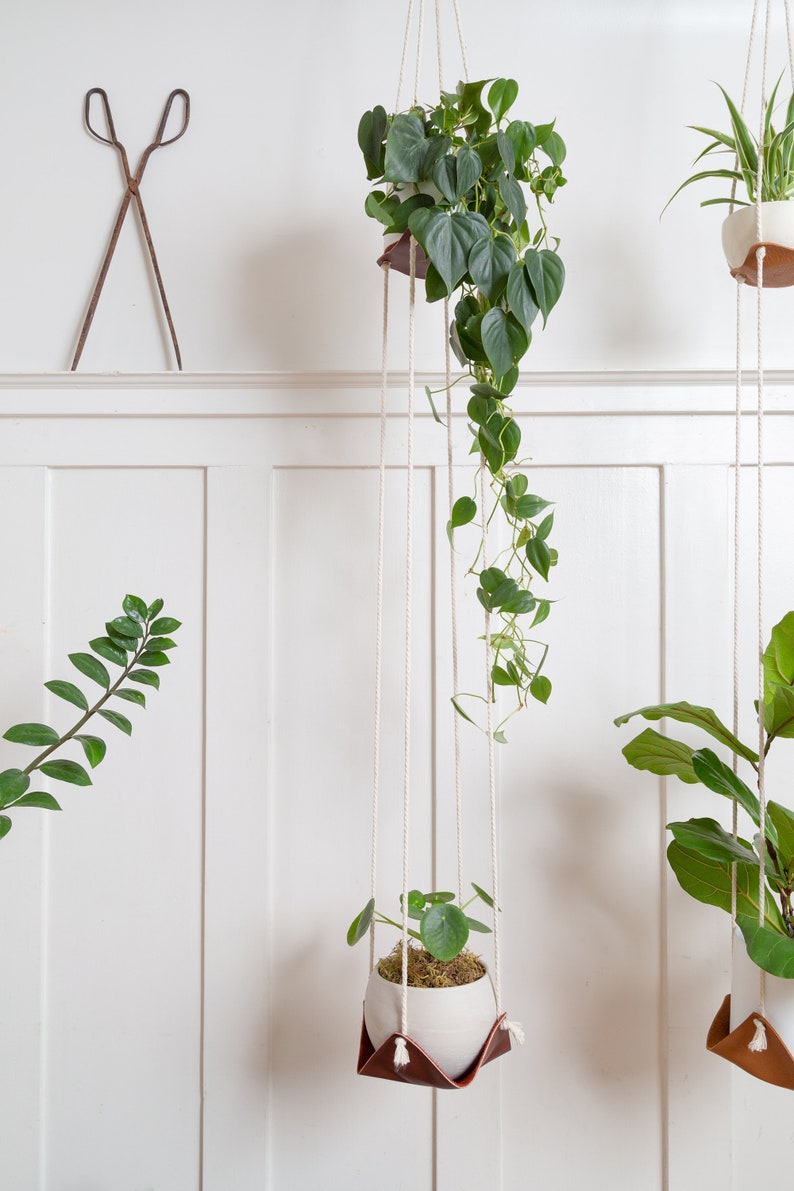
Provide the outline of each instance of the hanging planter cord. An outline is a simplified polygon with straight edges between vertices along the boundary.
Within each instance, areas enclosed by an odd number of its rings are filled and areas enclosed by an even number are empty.
[[[411,1060],[408,1014],[408,914],[410,815],[413,507],[414,471],[415,369],[416,240],[409,238],[409,290],[406,489],[405,654],[404,685],[402,875],[402,954],[400,1031],[395,1038],[392,1078],[440,1087],[467,1087],[483,1063],[510,1049],[510,1038],[523,1043],[524,1034],[520,1024],[507,1021],[501,1007],[497,809],[491,672],[492,660],[489,612],[485,612],[485,648],[491,851],[493,892],[494,984],[497,1019],[472,1069],[461,1080],[451,1080],[418,1050],[419,1070],[410,1076],[404,1073]],[[389,306],[389,261],[384,259],[381,375],[375,673],[371,855],[371,898],[376,898],[380,767],[382,680],[385,494],[387,358]],[[458,899],[463,901],[463,829],[460,734],[457,714],[453,715]],[[453,505],[452,381],[449,336],[449,300],[444,298],[448,497],[450,519]],[[453,690],[457,690],[459,663],[455,550],[450,542],[451,637]],[[414,1],[409,0],[397,93],[396,110],[399,106],[405,73]],[[419,0],[414,102],[418,103],[425,0]],[[480,456],[481,501],[483,513],[483,567],[487,566],[487,517],[485,513],[485,460]],[[434,0],[439,87],[443,90],[440,13],[440,0]],[[470,77],[457,0],[452,0],[466,82]],[[373,1058],[363,1029],[359,1071]],[[375,967],[375,920],[370,926],[370,975]],[[387,1074],[373,1068],[371,1074]]]

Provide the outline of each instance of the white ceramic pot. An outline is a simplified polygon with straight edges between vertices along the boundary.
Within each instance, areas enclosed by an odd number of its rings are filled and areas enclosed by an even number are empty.
[[[742,207],[735,211],[724,222],[722,228],[722,242],[725,255],[731,270],[737,270],[746,262],[749,252],[760,242],[777,245],[782,248],[794,251],[794,200],[761,203],[761,222],[762,240],[758,241],[755,206]]]
[[[732,1031],[749,1016],[759,1012],[760,981],[760,969],[749,959],[742,934],[737,927],[734,940],[731,996],[731,1019],[730,1026]],[[767,973],[765,992],[765,1017],[780,1036],[789,1050],[794,1054],[794,979],[784,979]]]
[[[408,988],[408,1034],[451,1079],[457,1079],[464,1074],[478,1056],[496,1019],[496,1003],[490,976],[486,975],[478,980],[466,985],[443,989]],[[375,1051],[393,1034],[400,1031],[401,1011],[401,986],[382,978],[375,967],[368,982],[364,1006],[365,1025]]]

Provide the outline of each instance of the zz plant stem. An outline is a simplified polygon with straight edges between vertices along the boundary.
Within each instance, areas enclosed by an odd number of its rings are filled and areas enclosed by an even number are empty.
[[[85,712],[72,727],[62,734],[48,724],[18,723],[5,732],[3,738],[13,743],[46,747],[23,769],[12,768],[0,772],[0,811],[30,807],[60,811],[60,805],[51,794],[40,791],[29,792],[31,774],[37,771],[48,777],[80,786],[93,784],[88,770],[72,759],[47,759],[70,741],[77,741],[82,747],[90,767],[95,768],[106,755],[106,744],[101,737],[82,733],[81,729],[97,715],[128,735],[132,734],[132,722],[118,711],[105,706],[112,696],[145,708],[146,698],[143,692],[123,685],[127,681],[158,689],[161,680],[153,668],[169,664],[168,652],[177,646],[169,635],[180,627],[181,621],[160,615],[164,602],[159,599],[148,605],[139,597],[127,594],[122,605],[124,614],[105,624],[106,636],[95,638],[89,643],[93,653],[73,653],[68,658],[79,672],[106,689],[92,707],[82,690],[67,680],[50,680],[43,685],[51,692]],[[0,813],[0,840],[11,830],[12,821],[8,814]],[[122,668],[120,675],[114,682],[100,658]]]

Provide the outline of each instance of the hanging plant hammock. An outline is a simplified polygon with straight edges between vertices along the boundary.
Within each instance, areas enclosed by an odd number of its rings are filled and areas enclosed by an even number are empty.
[[[742,387],[741,382],[741,310],[743,285],[757,288],[757,458],[756,463],[757,561],[758,819],[758,934],[766,934],[768,840],[767,835],[768,814],[765,775],[766,755],[771,742],[766,705],[764,610],[764,416],[763,289],[794,286],[794,202],[765,202],[764,183],[774,171],[794,167],[794,142],[789,124],[782,135],[769,137],[776,85],[770,102],[767,96],[767,71],[772,0],[766,0],[762,51],[760,125],[754,160],[736,123],[737,164],[743,176],[755,166],[754,205],[731,213],[723,226],[723,245],[737,285],[736,330],[736,395],[734,489],[734,736],[738,736],[739,558]],[[745,984],[751,959],[744,949],[745,941],[752,956],[755,924],[743,919],[741,933],[737,933],[738,865],[731,869],[731,941],[733,961],[733,988],[719,1008],[707,1035],[707,1048],[762,1081],[794,1090],[794,1057],[766,1014],[768,982],[783,987],[786,999],[794,999],[794,988],[757,967],[757,1011],[746,1013],[736,994],[740,971],[745,968]],[[746,103],[754,37],[758,18],[759,0],[754,0],[742,106]],[[792,51],[789,0],[784,0],[791,82],[794,89],[794,55]],[[742,249],[740,242],[742,230],[750,241],[744,261],[738,262]],[[737,802],[734,798],[732,837],[738,839]],[[788,161],[775,159],[782,143]],[[794,101],[789,104],[789,120],[794,114]],[[734,752],[734,774],[739,760]],[[752,976],[749,997],[752,1004]],[[738,1001],[732,1012],[732,1000]]]
[[[724,999],[708,1031],[707,1048],[762,1081],[794,1090],[794,816],[791,810],[766,798],[766,754],[778,736],[790,736],[794,701],[794,611],[774,627],[767,648],[764,637],[764,427],[763,293],[766,288],[794,285],[794,236],[787,231],[779,208],[786,207],[786,220],[794,218],[794,201],[765,203],[771,181],[794,196],[794,96],[789,102],[785,129],[775,134],[772,119],[777,84],[767,100],[767,64],[772,0],[767,0],[763,40],[760,129],[757,140],[749,135],[744,117],[759,2],[755,0],[741,113],[727,96],[734,137],[698,128],[715,141],[706,151],[727,148],[737,153],[734,170],[702,172],[683,184],[713,176],[733,178],[731,199],[731,212],[722,230],[730,270],[737,282],[736,317],[736,387],[734,476],[733,727],[731,732],[710,709],[683,702],[643,708],[636,713],[651,721],[667,718],[698,726],[733,752],[731,769],[710,749],[692,750],[689,746],[647,729],[622,750],[636,768],[702,785],[733,800],[732,832],[728,834],[715,820],[701,818],[668,825],[674,837],[667,856],[681,887],[695,899],[727,909],[731,917],[732,991]],[[757,490],[757,745],[754,749],[739,740],[740,536],[740,500],[742,393],[742,295],[745,284],[757,288]],[[757,827],[755,841],[740,838],[738,831],[739,804]],[[744,180],[752,204],[733,213],[736,183]],[[739,760],[753,768],[757,777],[757,795],[739,778]],[[784,0],[792,87],[794,76],[789,0]],[[737,220],[749,229],[746,247],[737,246]]]
[[[383,272],[383,327],[381,393],[372,831],[371,899],[347,933],[351,945],[370,933],[370,972],[357,1067],[359,1074],[435,1088],[459,1089],[470,1085],[484,1064],[505,1053],[524,1033],[502,1010],[495,762],[495,742],[505,739],[494,721],[494,682],[515,687],[521,707],[529,694],[545,703],[551,684],[540,672],[546,653],[532,662],[515,618],[531,611],[537,624],[549,613],[550,601],[536,598],[528,588],[534,574],[545,581],[557,555],[546,543],[554,518],[534,521],[550,502],[526,494],[527,480],[511,469],[521,437],[503,400],[517,382],[517,361],[529,345],[531,323],[539,312],[545,321],[562,288],[564,270],[543,222],[534,244],[530,244],[521,181],[529,183],[540,209],[564,181],[559,167],[566,150],[554,127],[502,121],[519,88],[511,79],[491,81],[486,110],[482,83],[470,83],[457,0],[453,4],[465,80],[455,93],[443,91],[439,0],[434,0],[440,101],[436,109],[421,108],[418,99],[425,2],[419,0],[413,105],[408,113],[398,113],[415,3],[409,0],[395,117],[379,108],[365,114],[358,131],[370,178],[392,182],[387,192],[376,190],[367,199],[367,212],[387,226],[389,236],[378,262]],[[449,515],[452,682],[458,694],[457,590],[452,531],[480,516],[480,601],[484,610],[485,724],[488,758],[492,895],[474,885],[475,897],[492,907],[493,970],[458,988],[409,988],[410,938],[420,939],[432,957],[453,960],[470,932],[491,929],[467,915],[463,894],[463,826],[459,715],[453,713],[458,905],[450,892],[421,893],[409,888],[409,837],[411,730],[411,634],[415,375],[414,327],[417,278],[425,278],[429,301],[443,301]],[[390,272],[407,274],[409,311],[407,411],[405,637],[402,879],[400,923],[375,911],[380,770],[387,356]],[[453,499],[451,349],[469,369],[475,382],[469,412],[480,461],[478,498]],[[432,997],[442,1002],[446,1034],[469,996],[479,1004],[466,1024],[467,1041],[449,1057],[420,1019]],[[495,501],[512,526],[513,543],[503,569],[489,565],[487,471]],[[400,984],[384,981],[375,960],[375,922],[388,922],[400,929]],[[465,293],[456,306],[450,337],[449,297],[463,280]],[[540,147],[550,163],[541,168],[534,153]],[[492,615],[500,616],[499,633],[492,632]],[[470,718],[453,698],[461,719]]]

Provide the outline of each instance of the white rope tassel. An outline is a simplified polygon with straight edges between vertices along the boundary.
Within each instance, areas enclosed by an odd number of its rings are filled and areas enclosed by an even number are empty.
[[[519,1045],[525,1044],[525,1033],[522,1026],[519,1022],[509,1021],[506,1017],[501,1024],[501,1029],[508,1031],[510,1035],[511,1040]]]
[[[755,1033],[752,1039],[748,1045],[748,1050],[755,1052],[763,1052],[767,1050],[767,1039],[765,1026],[763,1021],[758,1018],[754,1018]]]
[[[404,1037],[398,1035],[395,1045],[395,1052],[393,1064],[395,1070],[400,1070],[409,1064],[409,1054],[406,1041]]]

